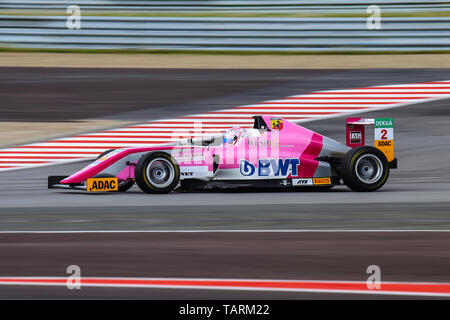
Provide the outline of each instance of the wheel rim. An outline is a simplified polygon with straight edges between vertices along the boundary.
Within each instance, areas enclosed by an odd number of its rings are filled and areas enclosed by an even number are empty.
[[[378,181],[382,175],[383,171],[383,165],[380,159],[376,156],[372,154],[367,154],[360,157],[357,161],[355,167],[355,171],[358,178],[362,183],[370,184]]]
[[[175,176],[175,172],[173,166],[167,159],[163,158],[156,158],[151,161],[147,167],[146,172],[147,177],[149,182],[154,186],[158,188],[165,188],[171,184]]]

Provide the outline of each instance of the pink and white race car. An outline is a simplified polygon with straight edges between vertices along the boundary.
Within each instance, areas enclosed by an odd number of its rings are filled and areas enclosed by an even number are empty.
[[[174,190],[205,189],[240,187],[273,187],[290,188],[313,187],[325,189],[344,184],[354,191],[374,191],[384,185],[388,178],[390,168],[397,168],[397,162],[394,158],[393,118],[373,119],[347,118],[347,146],[285,119],[268,115],[254,116],[254,128],[232,127],[222,135],[188,140],[180,143],[155,146],[125,148],[105,151],[91,164],[68,177],[50,176],[48,180],[48,188],[64,188],[83,189],[89,192],[106,191],[126,191],[135,183],[146,193],[168,193]],[[367,125],[375,125],[375,147],[365,145],[365,129]]]

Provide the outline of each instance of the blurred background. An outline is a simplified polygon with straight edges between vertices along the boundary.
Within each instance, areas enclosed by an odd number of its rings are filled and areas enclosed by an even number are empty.
[[[211,1],[181,0],[177,1],[121,0],[110,1],[104,0],[49,0],[45,1],[27,0],[1,0],[0,5],[0,47],[4,50],[8,48],[38,49],[175,51],[280,52],[440,52],[450,50],[450,5],[449,1],[427,0],[380,0],[376,1],[362,0],[319,0],[315,1],[301,0],[246,0]],[[75,23],[79,12],[81,16],[80,26]],[[381,15],[381,22],[377,25],[377,16]]]
[[[67,265],[80,265],[82,276],[109,277],[201,278],[366,281],[368,265],[379,265],[383,281],[450,283],[450,147],[450,1],[389,0],[241,0],[215,1],[183,0],[173,1],[127,0],[0,0],[0,276],[66,276]],[[351,101],[355,88],[391,86],[390,92],[375,87],[377,101],[396,99],[407,101],[402,107],[358,113],[360,117],[394,117],[396,152],[400,169],[392,171],[387,185],[375,193],[356,193],[343,186],[320,192],[276,192],[260,190],[221,192],[176,193],[146,196],[136,186],[123,194],[89,194],[47,189],[47,175],[69,175],[85,166],[102,151],[107,140],[79,142],[80,150],[51,139],[77,140],[76,135],[132,126],[157,120],[180,118],[321,91],[344,90]],[[346,296],[332,291],[327,294],[296,292],[173,289],[89,288],[71,291],[64,287],[1,286],[0,298],[28,298],[279,299],[362,298],[359,293]],[[330,118],[315,119],[302,125],[338,141],[345,142],[345,114]],[[158,126],[144,134],[161,136]],[[132,131],[119,142],[141,135]],[[346,107],[338,97],[331,103]]]

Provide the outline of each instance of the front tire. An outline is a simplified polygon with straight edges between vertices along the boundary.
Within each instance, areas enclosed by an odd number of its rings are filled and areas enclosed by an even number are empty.
[[[389,174],[389,166],[386,156],[377,148],[369,146],[364,146],[352,149],[343,157],[341,164],[341,171],[342,177],[346,185],[352,190],[365,192],[370,191],[375,191],[384,185],[388,178]]]
[[[179,167],[175,160],[170,156],[172,155],[162,152],[155,152],[153,153],[149,153],[143,156],[138,162],[135,169],[135,177],[137,185],[146,193],[155,193],[162,194],[172,192],[177,185],[180,179],[180,172]]]

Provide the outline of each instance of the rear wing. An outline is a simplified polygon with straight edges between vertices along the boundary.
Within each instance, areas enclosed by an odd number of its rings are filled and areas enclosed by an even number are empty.
[[[360,118],[346,118],[346,145],[353,148],[365,145],[365,126],[374,126],[374,146],[384,153],[390,165],[390,168],[397,168],[397,160],[394,156],[394,123],[393,118],[381,118],[369,119],[358,117]]]

